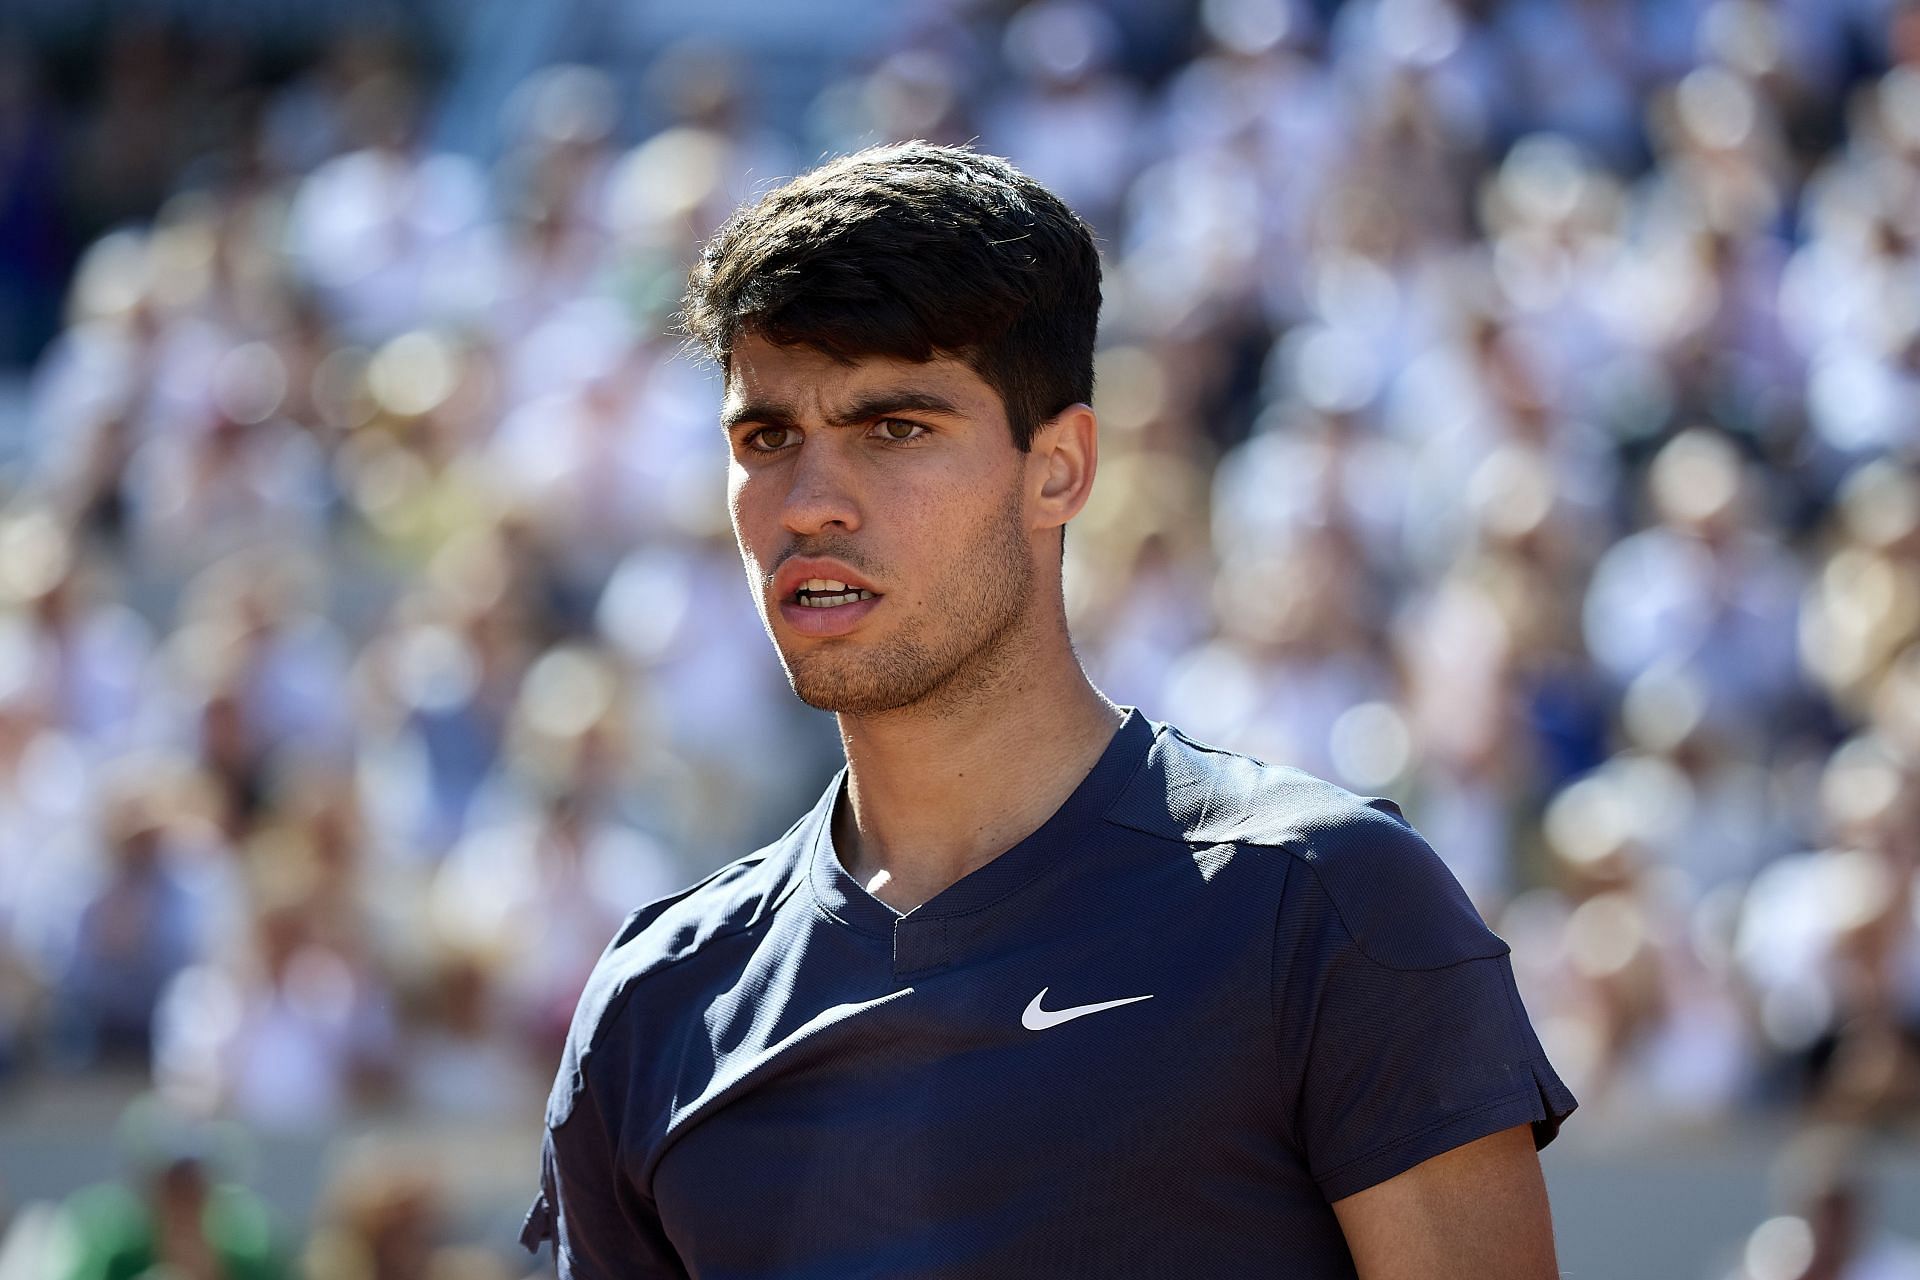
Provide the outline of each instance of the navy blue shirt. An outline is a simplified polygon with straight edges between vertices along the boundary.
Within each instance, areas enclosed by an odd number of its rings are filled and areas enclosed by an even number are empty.
[[[685,892],[637,911],[604,953],[581,999],[547,1109],[542,1184],[522,1235],[529,1249],[554,1239],[562,1277],[816,1278],[885,1277],[1353,1277],[1355,1270],[1331,1204],[1450,1148],[1524,1122],[1543,1146],[1577,1104],[1545,1059],[1516,991],[1505,944],[1486,927],[1445,866],[1389,800],[1362,798],[1299,771],[1204,747],[1131,711],[1098,763],[1063,806],[1031,836],[903,916],[871,895],[842,868],[830,832],[845,773],[783,838]]]

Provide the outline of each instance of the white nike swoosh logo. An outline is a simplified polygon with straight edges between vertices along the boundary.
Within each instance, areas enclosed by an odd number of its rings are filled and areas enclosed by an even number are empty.
[[[1084,1005],[1053,1011],[1044,1010],[1040,1005],[1049,988],[1043,988],[1028,1005],[1022,1015],[1022,1026],[1031,1031],[1043,1030],[1086,1015],[1152,998],[1151,994]]]

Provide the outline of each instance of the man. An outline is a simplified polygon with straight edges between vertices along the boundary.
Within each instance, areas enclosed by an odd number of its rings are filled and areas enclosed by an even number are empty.
[[[276,1280],[292,1274],[267,1207],[248,1189],[230,1179],[235,1154],[217,1127],[195,1119],[149,1096],[134,1101],[123,1115],[117,1132],[130,1162],[130,1182],[100,1184],[73,1195],[62,1208],[64,1248],[55,1251],[61,1262],[43,1271],[29,1263],[19,1274],[54,1275],[63,1280],[126,1280],[163,1275],[178,1280]]]
[[[685,321],[724,370],[731,515],[751,588],[797,695],[837,714],[848,766],[785,837],[679,895],[638,910],[603,956],[581,1000],[548,1109],[542,1185],[522,1241],[554,1240],[563,1277],[1243,1277],[1546,1280],[1556,1272],[1537,1150],[1576,1104],[1543,1057],[1516,994],[1506,954],[1436,857],[1387,800],[1364,800],[1302,773],[1207,748],[1106,701],[1081,672],[1067,634],[1059,573],[1064,527],[1088,499],[1098,455],[1090,386],[1100,273],[1089,230],[1051,194],[998,159],[914,142],[844,157],[769,193],[718,231],[690,280]]]

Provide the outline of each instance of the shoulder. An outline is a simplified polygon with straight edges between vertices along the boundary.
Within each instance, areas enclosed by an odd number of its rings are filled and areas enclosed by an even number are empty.
[[[1506,952],[1506,945],[1486,927],[1450,870],[1391,799],[1360,795],[1297,768],[1273,764],[1197,742],[1170,725],[1159,725],[1146,763],[1107,814],[1108,821],[1193,845],[1232,846],[1237,856],[1263,853],[1286,860],[1289,903],[1307,894],[1324,900],[1355,945],[1372,960],[1394,968],[1423,969]]]
[[[584,1072],[612,1026],[626,1016],[637,992],[666,974],[696,966],[724,950],[727,939],[753,932],[796,885],[804,818],[777,841],[720,868],[692,886],[642,906],[628,917],[594,966],[576,1006],[548,1109],[549,1124],[563,1123],[583,1082]]]
[[[91,1261],[95,1270],[105,1273],[107,1261],[115,1259],[130,1260],[145,1255],[151,1242],[152,1226],[146,1209],[130,1191],[117,1184],[104,1184],[83,1189],[68,1199],[62,1207],[62,1215],[84,1258]]]

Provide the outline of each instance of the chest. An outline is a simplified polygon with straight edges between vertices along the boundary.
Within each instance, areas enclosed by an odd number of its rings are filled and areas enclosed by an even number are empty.
[[[699,1275],[763,1275],[755,1260],[779,1259],[779,1275],[843,1274],[849,1257],[879,1268],[862,1274],[966,1274],[975,1250],[978,1275],[1018,1273],[1022,1248],[1079,1250],[1093,1275],[1168,1248],[1167,1241],[1258,1204],[1280,1183],[1302,1178],[1281,1135],[1270,997],[1271,948],[1230,920],[1169,904],[1150,921],[1083,919],[994,954],[895,979],[881,962],[851,982],[849,958],[813,939],[770,958],[764,989],[780,992],[781,1017],[750,1001],[702,1027],[647,1180],[669,1234],[700,1259]]]

